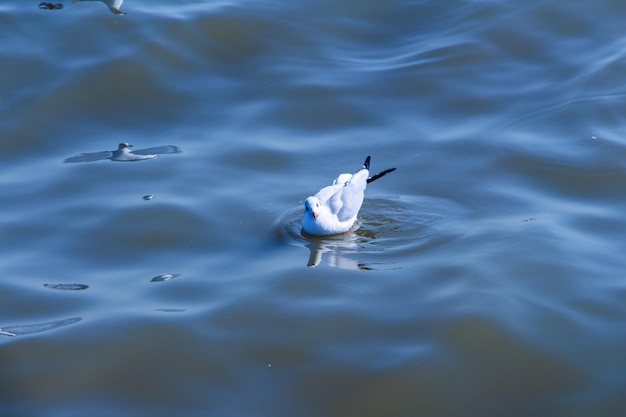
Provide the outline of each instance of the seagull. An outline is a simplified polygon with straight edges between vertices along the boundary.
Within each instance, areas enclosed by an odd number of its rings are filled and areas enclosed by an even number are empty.
[[[125,15],[126,13],[120,10],[123,0],[99,0],[106,4],[112,13],[120,15]],[[98,1],[96,0],[71,0],[73,4],[79,1]]]
[[[366,185],[397,169],[392,167],[369,178],[370,156],[367,157],[363,165],[355,174],[342,173],[334,180],[332,185],[323,188],[316,194],[307,198],[304,203],[305,209],[302,219],[302,229],[305,234],[319,236],[341,234],[350,230],[354,224],[363,201]]]
[[[157,158],[157,154],[170,154],[181,153],[182,151],[178,146],[172,145],[166,145],[136,150],[130,150],[133,146],[127,143],[120,143],[117,150],[111,151],[102,151],[98,152],[84,153],[68,158],[63,161],[66,163],[93,162],[106,159],[114,161],[129,162],[145,160]]]

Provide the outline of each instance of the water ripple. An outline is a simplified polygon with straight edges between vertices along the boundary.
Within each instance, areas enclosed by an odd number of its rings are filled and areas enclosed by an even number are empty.
[[[303,209],[295,208],[285,213],[278,221],[275,227],[276,234],[285,244],[308,248],[310,252],[307,266],[318,266],[325,256],[327,265],[345,269],[360,269],[360,270],[401,268],[403,263],[398,260],[411,253],[415,254],[447,243],[456,237],[454,231],[443,232],[446,228],[445,223],[457,219],[463,211],[453,202],[435,198],[423,197],[402,197],[395,199],[377,197],[365,199],[359,218],[352,231],[346,234],[326,237],[302,236],[300,222]]]
[[[80,317],[75,317],[66,319],[52,321],[32,324],[24,325],[12,325],[3,327],[0,334],[3,334],[11,336],[19,336],[39,333],[56,329],[76,323],[83,319]]]

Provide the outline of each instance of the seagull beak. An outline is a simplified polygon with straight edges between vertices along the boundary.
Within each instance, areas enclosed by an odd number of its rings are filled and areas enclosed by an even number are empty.
[[[313,211],[312,214],[314,218],[317,218],[319,214],[318,212]]]

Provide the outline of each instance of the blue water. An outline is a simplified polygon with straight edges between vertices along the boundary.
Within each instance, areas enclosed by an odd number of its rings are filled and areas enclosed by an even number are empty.
[[[0,10],[0,415],[15,416],[460,416],[618,416],[625,405],[626,367],[626,292],[624,251],[626,162],[623,18],[626,2],[383,1],[217,2],[126,0],[115,14],[101,1],[60,2],[62,9],[40,9],[38,1],[6,0]],[[357,170],[369,154],[373,173],[395,166],[398,170],[369,185],[355,232],[339,238],[305,238],[299,229],[304,200],[342,173]],[[63,161],[81,154],[115,150],[122,141],[141,149],[170,145],[181,151],[131,163],[107,159],[73,163]]]

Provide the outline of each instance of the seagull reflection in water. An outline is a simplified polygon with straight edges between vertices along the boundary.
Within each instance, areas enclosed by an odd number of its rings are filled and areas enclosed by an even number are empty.
[[[326,236],[318,236],[307,234],[301,227],[301,209],[297,207],[285,213],[277,223],[277,231],[280,237],[284,242],[293,246],[307,248],[310,252],[306,265],[311,268],[323,264],[341,269],[354,270],[369,270],[374,269],[368,264],[358,260],[363,254],[363,250],[369,240],[376,238],[375,232],[364,227],[363,223],[360,219],[345,233]]]
[[[137,150],[130,150],[133,146],[127,143],[120,143],[117,150],[111,151],[104,151],[89,153],[84,153],[68,158],[63,161],[66,163],[70,163],[93,162],[108,159],[114,161],[127,162],[131,162],[152,159],[156,158],[160,154],[172,154],[181,153],[182,151],[178,146],[172,145],[167,145]]]
[[[125,15],[126,13],[120,10],[123,0],[71,0],[73,4],[79,1],[102,1],[109,9],[112,13],[120,15]]]
[[[371,270],[372,268],[349,256],[359,253],[359,234],[354,233],[358,228],[358,224],[349,231],[343,234],[330,237],[324,237],[312,236],[302,233],[302,236],[306,238],[308,242],[305,246],[310,250],[310,254],[307,267],[317,267],[323,260],[323,255],[325,255],[325,264],[342,269],[351,270]]]

